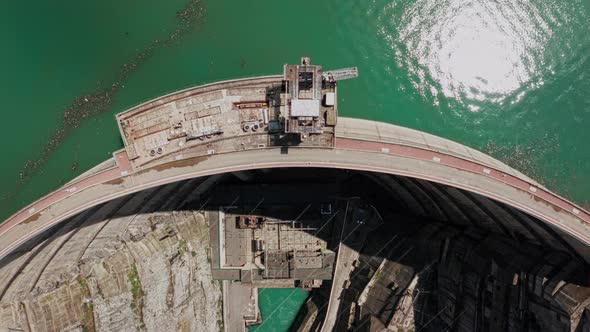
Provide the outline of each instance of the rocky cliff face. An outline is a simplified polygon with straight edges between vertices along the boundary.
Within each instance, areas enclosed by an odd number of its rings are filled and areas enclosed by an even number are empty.
[[[3,268],[19,273],[7,276],[11,281],[2,281],[4,288],[0,309],[0,327],[29,331],[212,331],[222,329],[221,287],[219,283],[212,280],[207,256],[208,238],[206,221],[201,214],[192,211],[147,213],[105,218],[95,218],[101,211],[94,211],[92,223],[88,219],[70,222],[81,222],[83,226],[75,230],[62,228],[29,252],[24,259],[15,259]],[[81,239],[86,239],[86,246],[79,246]],[[133,199],[122,204],[133,204]]]

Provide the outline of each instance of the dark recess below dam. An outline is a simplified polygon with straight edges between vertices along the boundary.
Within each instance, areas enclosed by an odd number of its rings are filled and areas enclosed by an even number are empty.
[[[60,224],[34,239],[0,262],[0,270],[3,274],[0,292],[3,305],[16,301],[30,290],[36,297],[64,286],[68,275],[89,273],[75,268],[79,251],[94,250],[92,255],[85,256],[83,265],[113,256],[122,243],[142,241],[140,220],[163,218],[156,215],[168,211],[216,211],[221,206],[231,205],[264,215],[265,211],[277,211],[276,206],[286,206],[285,211],[303,210],[311,203],[331,203],[335,212],[360,210],[373,211],[381,222],[369,227],[355,227],[342,243],[361,252],[350,275],[350,283],[342,293],[335,330],[367,331],[388,324],[391,319],[412,323],[414,330],[499,331],[567,331],[573,325],[587,329],[590,325],[585,307],[590,295],[586,246],[532,217],[513,208],[476,194],[439,184],[400,176],[343,170],[283,168],[251,171],[245,176],[221,175],[210,189],[195,195],[204,178],[191,179],[147,190],[93,208]],[[321,288],[313,291],[291,329],[295,330],[318,308],[319,316],[309,324],[315,328],[321,327],[322,314],[326,308],[331,284],[325,283]],[[339,233],[338,225],[316,234],[334,246],[334,234]],[[65,228],[77,231],[63,243]],[[91,273],[85,282],[92,283],[95,277]],[[32,315],[40,322],[48,316]],[[23,261],[21,257],[29,251],[33,254]],[[374,285],[362,295],[369,281]],[[74,265],[62,264],[73,259]],[[359,241],[365,236],[371,241]]]

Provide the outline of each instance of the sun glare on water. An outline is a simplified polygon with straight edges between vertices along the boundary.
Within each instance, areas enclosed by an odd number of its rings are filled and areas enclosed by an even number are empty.
[[[392,47],[393,55],[398,66],[407,68],[413,87],[423,94],[431,96],[434,103],[438,104],[440,96],[455,99],[473,111],[479,110],[482,102],[501,104],[510,95],[512,104],[521,99],[527,91],[540,87],[544,84],[540,74],[551,70],[551,64],[546,62],[545,48],[553,39],[555,31],[551,28],[559,21],[555,16],[562,16],[561,7],[553,8],[549,2],[539,6],[527,1],[418,0],[407,6],[398,6],[396,2],[387,6],[379,20],[383,25],[380,30]]]

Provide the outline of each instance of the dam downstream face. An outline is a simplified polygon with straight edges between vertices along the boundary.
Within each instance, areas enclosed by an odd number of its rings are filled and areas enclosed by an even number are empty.
[[[155,49],[153,58],[141,63],[118,91],[110,107],[72,132],[42,166],[21,186],[17,185],[21,168],[27,160],[37,160],[45,143],[56,130],[66,108],[78,97],[93,92],[99,81],[101,87],[113,85],[123,65],[154,40],[164,38],[175,28],[177,12],[189,1],[176,0],[167,2],[65,1],[58,6],[47,1],[37,1],[33,9],[28,3],[2,3],[2,39],[6,47],[0,59],[12,65],[5,71],[1,93],[6,107],[5,122],[12,124],[0,132],[5,155],[0,181],[0,214],[3,220],[18,209],[100,162],[121,146],[116,127],[112,122],[114,114],[151,98],[186,87],[231,78],[275,73],[280,66],[305,54],[330,67],[357,65],[362,73],[360,79],[341,89],[340,114],[391,122],[440,135],[487,152],[584,204],[590,197],[588,186],[578,185],[589,181],[588,151],[578,143],[588,141],[588,49],[590,42],[587,24],[590,10],[586,1],[507,1],[489,4],[478,1],[400,1],[378,0],[361,2],[324,1],[320,4],[310,1],[287,4],[264,0],[252,5],[239,2],[205,2],[205,15],[194,31],[170,47]],[[302,8],[314,7],[316,11],[302,14]],[[301,15],[306,15],[306,24],[301,26]],[[23,123],[27,124],[26,135],[22,135]],[[492,70],[497,60],[501,70]],[[266,38],[247,38],[263,34]],[[446,57],[451,50],[455,57]],[[250,18],[264,16],[260,21]]]
[[[587,327],[585,303],[590,295],[587,282],[587,249],[577,241],[516,209],[470,192],[418,179],[377,173],[311,168],[281,168],[229,173],[178,182],[132,194],[84,211],[25,244],[0,263],[0,317],[10,319],[11,327],[30,326],[38,330],[57,330],[75,326],[104,330],[134,329],[143,325],[147,330],[174,329],[180,324],[188,329],[213,330],[220,328],[222,291],[219,280],[219,264],[242,264],[242,256],[215,255],[218,227],[213,227],[223,213],[229,221],[233,216],[248,215],[263,217],[273,228],[287,220],[284,231],[289,234],[288,224],[297,224],[299,234],[281,237],[283,241],[341,251],[333,268],[347,281],[325,279],[320,288],[314,288],[292,327],[320,328],[335,310],[334,330],[362,330],[391,326],[436,331],[452,328],[459,331],[486,330],[570,330],[571,326]],[[225,236],[225,247],[250,248],[249,238],[242,238],[237,227]],[[328,304],[330,298],[339,298],[339,304]]]

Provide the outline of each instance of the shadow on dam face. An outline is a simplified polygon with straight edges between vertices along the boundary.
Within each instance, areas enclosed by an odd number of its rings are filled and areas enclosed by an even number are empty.
[[[10,328],[26,322],[31,326],[59,326],[56,320],[66,317],[74,324],[96,327],[104,313],[84,305],[119,296],[101,290],[101,280],[112,277],[115,289],[124,290],[129,275],[136,265],[141,277],[144,257],[133,253],[142,252],[168,257],[161,265],[171,272],[181,259],[189,261],[205,251],[211,264],[211,247],[206,226],[183,233],[185,219],[191,215],[191,223],[210,223],[210,214],[229,211],[236,215],[252,215],[291,222],[335,252],[344,245],[356,255],[344,271],[335,268],[336,273],[345,273],[346,285],[333,286],[329,279],[313,290],[292,327],[293,331],[321,329],[330,297],[339,299],[334,330],[376,331],[387,327],[420,331],[508,331],[569,330],[590,328],[586,306],[590,299],[586,245],[540,220],[515,208],[472,192],[425,180],[388,174],[332,169],[300,168],[277,168],[230,173],[186,180],[149,189],[110,201],[64,221],[24,244],[0,262],[0,317],[11,317]],[[65,298],[58,306],[78,308],[60,316],[45,314],[43,303],[67,286],[70,292],[74,286],[82,289],[81,296]],[[189,266],[194,270],[181,272],[211,276],[211,266]],[[169,274],[163,274],[161,282],[153,275],[153,284],[166,283],[170,288]],[[135,303],[149,312],[150,301]],[[136,309],[128,320],[143,319]],[[157,292],[146,289],[141,301]],[[166,242],[168,251],[152,249]],[[158,299],[171,303],[170,296]],[[139,301],[135,295],[128,301]],[[339,294],[329,293],[336,288]]]

